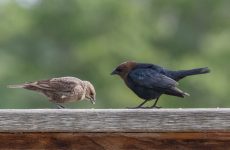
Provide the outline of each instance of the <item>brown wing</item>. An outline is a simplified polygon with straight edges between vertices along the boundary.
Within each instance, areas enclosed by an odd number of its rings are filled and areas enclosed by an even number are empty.
[[[78,78],[68,77],[64,77],[60,78],[55,78],[48,80],[41,80],[36,82],[30,83],[30,86],[33,86],[41,90],[57,91],[62,92],[68,92],[73,90],[75,86],[79,85],[81,84],[81,80],[77,79]]]

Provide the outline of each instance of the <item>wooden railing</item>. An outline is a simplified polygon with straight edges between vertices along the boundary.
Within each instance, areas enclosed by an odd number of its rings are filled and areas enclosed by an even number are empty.
[[[230,109],[58,109],[14,110],[0,110],[0,149],[71,149],[88,150],[113,149],[111,150],[128,149],[132,150],[139,149],[149,150],[156,149],[202,149],[230,149]]]

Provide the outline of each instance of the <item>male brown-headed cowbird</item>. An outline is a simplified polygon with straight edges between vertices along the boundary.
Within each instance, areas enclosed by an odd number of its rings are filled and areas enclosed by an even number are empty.
[[[65,108],[60,104],[63,103],[76,101],[85,100],[83,99],[89,100],[94,104],[95,104],[96,98],[96,93],[93,85],[88,81],[83,81],[77,78],[73,77],[62,77],[58,78],[54,78],[47,80],[43,80],[21,84],[15,85],[9,85],[8,88],[22,88],[42,93],[49,98],[50,101],[56,104],[58,108]]]
[[[161,108],[156,105],[159,98],[162,94],[164,94],[181,97],[183,98],[185,96],[189,96],[189,94],[184,92],[175,86],[179,85],[178,84],[177,81],[187,76],[199,74],[209,73],[210,71],[207,67],[203,68],[199,68],[188,70],[172,71],[159,66],[158,65],[142,63],[138,63],[133,61],[128,61],[119,65],[111,74],[112,75],[119,75],[124,81],[127,86],[137,95],[145,101],[135,108]],[[146,102],[155,99],[156,99],[154,104],[150,107],[142,107]]]

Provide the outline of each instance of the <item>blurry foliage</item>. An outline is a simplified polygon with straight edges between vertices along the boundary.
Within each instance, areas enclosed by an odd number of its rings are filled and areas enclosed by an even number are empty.
[[[127,88],[119,77],[111,77],[110,73],[116,65],[127,60],[134,60],[140,62],[154,63],[172,69],[185,69],[208,66],[212,70],[211,74],[187,78],[180,82],[179,87],[192,95],[184,99],[167,96],[162,96],[159,102],[160,106],[172,108],[183,107],[230,107],[230,102],[228,99],[230,86],[229,82],[230,34],[230,15],[229,11],[230,5],[230,0],[202,0],[198,1],[178,0],[128,0],[124,1],[112,0],[6,0],[0,0],[0,87],[1,103],[0,108],[50,108],[54,107],[45,97],[33,92],[19,89],[8,89],[4,87],[8,84],[11,84],[63,76],[74,76],[90,81],[95,85],[97,92],[97,102],[94,106],[85,101],[77,103],[67,104],[66,106],[72,108],[123,108],[127,106],[135,106],[142,102],[138,97]]]

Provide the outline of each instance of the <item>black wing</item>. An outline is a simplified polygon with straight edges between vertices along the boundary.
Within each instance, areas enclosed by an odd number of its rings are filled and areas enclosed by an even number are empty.
[[[140,69],[136,69],[130,72],[128,76],[134,83],[140,86],[142,86],[146,88],[151,88],[157,90],[167,89],[171,89],[172,88],[179,84],[174,80],[152,69],[144,68],[138,68]]]
[[[134,67],[134,71],[136,69],[149,69],[155,71],[164,75],[165,75],[167,71],[168,70],[160,66],[153,64],[140,63],[138,64],[137,64],[135,68]]]

